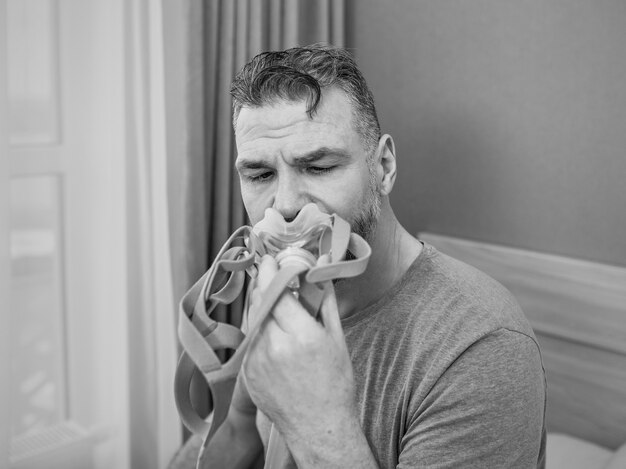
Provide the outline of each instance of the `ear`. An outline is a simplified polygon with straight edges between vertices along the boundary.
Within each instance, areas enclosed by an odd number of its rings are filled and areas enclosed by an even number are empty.
[[[379,141],[377,151],[377,173],[380,183],[380,187],[381,195],[389,195],[391,192],[395,182],[397,172],[395,150],[395,145],[392,137],[388,134],[384,134]]]

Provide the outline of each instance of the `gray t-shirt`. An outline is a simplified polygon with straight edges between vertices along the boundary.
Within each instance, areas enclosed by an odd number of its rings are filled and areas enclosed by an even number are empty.
[[[445,255],[428,244],[400,281],[376,302],[342,321],[353,366],[362,428],[376,458],[382,468],[532,468],[545,466],[545,375],[538,346],[531,328],[515,300],[504,287],[478,270]],[[258,422],[262,439],[267,442],[270,423],[261,417]]]

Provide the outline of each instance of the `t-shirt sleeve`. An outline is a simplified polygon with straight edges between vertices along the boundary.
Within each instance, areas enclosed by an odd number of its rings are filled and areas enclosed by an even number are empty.
[[[407,429],[401,441],[399,468],[488,468],[495,467],[518,468],[543,467],[545,436],[544,418],[545,408],[545,376],[538,347],[534,339],[520,332],[500,329],[484,337],[465,350],[446,370],[407,422]]]

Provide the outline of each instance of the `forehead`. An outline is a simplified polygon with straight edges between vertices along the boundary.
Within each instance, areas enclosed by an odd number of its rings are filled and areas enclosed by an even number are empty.
[[[306,113],[306,101],[280,101],[259,107],[243,107],[239,114],[235,131],[238,154],[260,153],[264,150],[292,153],[310,151],[312,146],[316,145],[354,147],[361,147],[361,140],[355,129],[352,104],[344,92],[338,89],[329,89],[323,91],[320,103],[312,117]]]

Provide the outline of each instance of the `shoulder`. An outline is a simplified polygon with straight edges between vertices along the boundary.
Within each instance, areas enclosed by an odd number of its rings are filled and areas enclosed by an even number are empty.
[[[465,263],[440,252],[427,243],[419,272],[421,277],[419,290],[414,291],[414,300],[422,322],[431,323],[442,328],[455,330],[460,327],[470,338],[477,339],[493,331],[503,328],[516,331],[534,337],[531,327],[517,301],[507,288],[483,272]]]
[[[432,384],[462,355],[478,343],[483,344],[475,351],[484,353],[484,357],[496,352],[490,351],[488,345],[494,343],[514,350],[522,346],[526,349],[532,344],[536,354],[539,349],[532,328],[514,297],[503,285],[477,269],[437,251],[434,247],[426,245],[423,255],[412,269],[405,285],[379,315],[377,319],[378,329],[372,334],[385,336],[387,342],[402,350],[402,358],[408,368],[414,371],[422,385]]]
[[[474,344],[490,336],[504,330],[519,334],[536,344],[534,334],[520,307],[509,291],[496,281],[477,269],[441,253],[431,246],[425,245],[424,251],[384,302],[373,306],[360,322],[348,326],[345,330],[348,346],[353,352],[355,362],[365,361],[370,364],[380,359],[382,368],[399,367],[408,371],[408,379],[428,386],[428,381],[433,382],[461,355]],[[504,334],[503,340],[511,340],[514,335]]]

